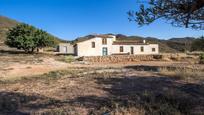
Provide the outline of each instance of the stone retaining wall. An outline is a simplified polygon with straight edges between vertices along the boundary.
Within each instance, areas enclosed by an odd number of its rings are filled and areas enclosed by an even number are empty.
[[[119,55],[103,56],[94,56],[82,57],[78,60],[82,61],[91,62],[108,63],[112,63],[125,62],[129,62],[146,61],[179,61],[192,58],[192,59],[196,57],[191,57],[188,55],[180,53],[172,53],[170,54],[166,54],[150,55]]]
[[[94,62],[98,63],[96,62],[103,63],[101,62],[110,63],[126,62],[131,62],[146,61],[151,61],[160,60],[162,59],[162,55],[113,55],[109,56],[96,56],[82,57],[81,60],[88,62]]]

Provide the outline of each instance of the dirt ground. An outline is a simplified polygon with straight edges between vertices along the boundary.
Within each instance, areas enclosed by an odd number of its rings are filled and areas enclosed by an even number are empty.
[[[78,63],[72,64],[60,61],[57,60],[55,56],[37,55],[7,55],[3,56],[0,56],[0,80],[3,79],[11,79],[18,78],[26,76],[29,77],[29,76],[38,75],[50,72],[51,71],[61,70],[66,69],[70,67],[93,67],[91,68],[98,67],[121,67],[138,65],[149,66],[167,66],[180,67],[199,68],[204,69],[204,66],[202,65],[196,64],[192,64],[188,62],[179,62],[159,61],[148,61],[129,63],[123,62],[125,63],[94,63],[82,64]]]
[[[67,67],[66,63],[61,62],[57,61],[56,61],[52,58],[47,57],[43,57],[25,56],[14,56],[16,57],[1,56],[0,59],[0,66],[1,64],[0,71],[0,79],[10,79],[18,77],[27,76],[37,75],[49,72],[50,71],[59,70],[64,68]]]
[[[13,56],[0,56],[0,114],[11,115],[31,114],[48,115],[72,115],[81,114],[79,115],[99,114],[110,115],[108,114],[120,115],[124,115],[165,114],[179,115],[182,114],[196,114],[200,115],[204,113],[204,91],[203,78],[195,82],[188,81],[174,77],[163,75],[159,72],[158,67],[182,67],[197,68],[203,71],[204,67],[203,65],[195,64],[191,64],[187,62],[167,62],[161,61],[143,62],[131,63],[109,64],[85,64],[73,63],[71,64],[59,61],[58,57],[53,56],[35,55],[30,56],[26,55],[17,55]],[[204,78],[203,74],[200,75]]]

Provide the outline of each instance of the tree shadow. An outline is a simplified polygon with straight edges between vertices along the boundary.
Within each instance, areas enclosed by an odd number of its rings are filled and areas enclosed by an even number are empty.
[[[136,65],[132,66],[126,66],[123,68],[129,69],[133,69],[137,71],[149,71],[158,72],[160,67],[161,66],[155,66],[141,65]]]
[[[89,96],[79,97],[71,101],[75,104],[79,103],[85,107],[93,110],[92,112],[100,111],[102,108],[106,107],[109,111],[113,111],[119,107],[127,108],[132,107],[144,109],[146,113],[151,114],[200,114],[204,113],[204,86],[199,84],[180,83],[174,79],[172,79],[165,77],[150,77],[133,76],[129,77],[125,77],[117,78],[118,77],[110,78],[103,78],[105,77],[96,78],[96,82],[101,86],[101,89],[109,93],[107,97]]]
[[[32,95],[26,95],[22,93],[12,92],[0,92],[0,114],[13,115],[30,114],[31,111],[36,111],[44,109],[51,109],[60,108],[65,106],[80,107],[87,108],[90,114],[94,114],[109,113],[113,111],[117,111],[118,108],[128,109],[129,108],[135,108],[145,110],[146,114],[150,114],[154,115],[161,114],[167,114],[171,115],[178,114],[204,114],[204,86],[201,84],[195,84],[183,83],[171,78],[165,77],[140,76],[122,77],[115,77],[107,78],[103,76],[98,76],[93,79],[97,83],[97,87],[108,94],[105,96],[98,96],[94,95],[84,96],[77,97],[71,100],[64,100],[62,101],[36,94]]]
[[[16,50],[0,50],[0,54],[26,54],[24,51]]]
[[[160,72],[160,69],[165,68],[165,69],[170,71],[174,71],[179,68],[172,65],[170,66],[163,66],[159,65],[161,66],[157,66],[143,65],[134,65],[132,66],[125,66],[124,68],[128,69],[132,69],[138,71],[147,71],[156,72]],[[186,67],[178,67],[181,69],[186,69]]]
[[[53,106],[62,106],[63,103],[61,101],[50,98],[44,96],[38,95],[26,95],[21,93],[11,92],[0,92],[0,114],[11,115],[29,115],[31,111],[34,111],[45,108],[49,108]]]

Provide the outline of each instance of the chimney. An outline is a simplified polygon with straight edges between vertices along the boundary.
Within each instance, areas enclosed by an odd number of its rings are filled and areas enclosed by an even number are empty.
[[[113,35],[112,37],[113,41],[116,41],[116,36]]]
[[[146,44],[146,40],[143,40],[143,43]]]

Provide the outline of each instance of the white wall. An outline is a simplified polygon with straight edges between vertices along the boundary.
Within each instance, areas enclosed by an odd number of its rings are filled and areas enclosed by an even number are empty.
[[[60,43],[58,47],[59,47],[58,52],[68,54],[74,54],[74,49],[73,45],[72,45],[69,43]],[[65,46],[67,50],[66,52],[65,50]]]
[[[85,41],[77,43],[77,56],[102,56],[102,49],[103,47],[107,47],[108,49],[108,55],[111,55],[112,53],[112,44],[114,39],[112,38],[106,38],[107,40],[107,45],[102,45],[102,38],[97,38],[99,37],[95,38]],[[95,48],[92,48],[92,42],[95,42]]]
[[[130,47],[134,47],[134,55],[145,54],[158,54],[159,52],[159,48],[158,44],[154,44],[140,45],[112,45],[115,38],[106,38],[107,40],[107,45],[102,45],[102,38],[97,37],[97,38],[90,39],[82,42],[77,43],[77,51],[76,55],[79,56],[102,56],[102,49],[103,47],[107,47],[108,49],[108,55],[124,53],[130,53],[131,51]],[[124,46],[123,47],[124,52],[120,52],[120,46]],[[95,48],[92,48],[92,42],[95,42]],[[141,46],[145,47],[144,48],[144,52],[141,52]],[[157,50],[154,52],[152,52],[152,48],[154,48]]]
[[[159,53],[159,49],[158,44],[150,44],[146,45],[114,45],[112,47],[112,53],[115,54],[130,53],[131,51],[131,47],[134,47],[134,53],[135,55],[142,54],[158,54]],[[120,46],[123,46],[123,50],[125,51],[121,52],[120,51]],[[143,46],[144,48],[144,52],[141,52],[141,47]],[[152,52],[152,48],[155,48],[156,51],[154,52]]]

